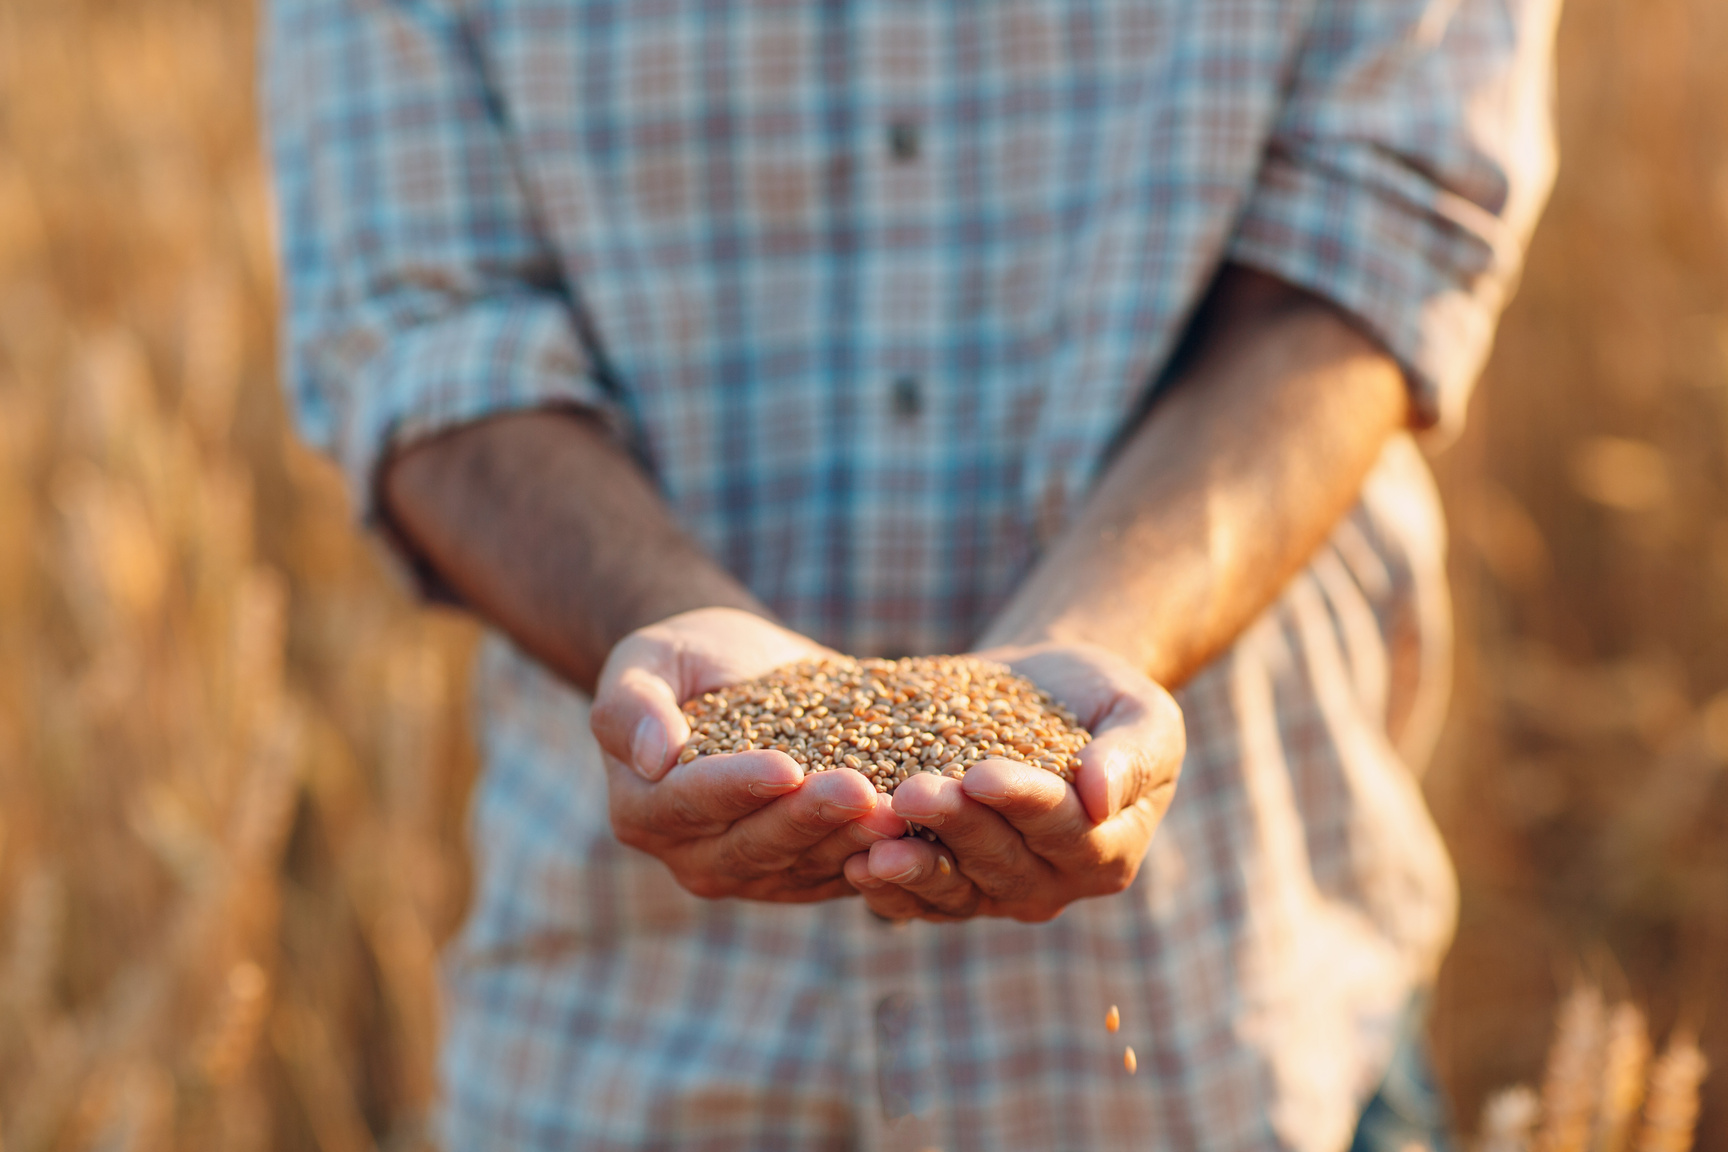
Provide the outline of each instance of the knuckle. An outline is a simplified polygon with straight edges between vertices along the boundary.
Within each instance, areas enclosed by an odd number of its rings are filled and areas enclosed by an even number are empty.
[[[1048,858],[1060,860],[1064,871],[1080,870],[1090,873],[1101,872],[1110,868],[1114,858],[1098,836],[1088,834],[1077,839],[1049,845]]]
[[[783,868],[785,861],[772,845],[768,844],[753,836],[739,836],[730,837],[720,848],[720,863],[732,875],[756,877]]]
[[[970,918],[976,915],[981,902],[980,894],[973,889],[961,895],[951,895],[943,899],[930,901],[936,909],[946,915],[958,918]]]
[[[672,829],[698,836],[711,834],[718,830],[713,819],[693,797],[680,791],[674,790],[664,798],[665,809],[664,814],[666,824]]]
[[[685,890],[696,897],[707,900],[716,900],[724,898],[732,894],[735,886],[724,878],[712,872],[702,871],[675,873],[675,877]]]
[[[604,687],[593,701],[590,710],[590,725],[597,728],[603,727],[608,723],[620,720],[624,711],[628,689],[623,685],[615,684]]]
[[[1022,863],[1016,852],[1006,845],[994,841],[986,844],[977,845],[968,853],[972,867],[983,874],[1002,877],[1006,880],[1013,880],[1021,869]]]
[[[1097,871],[1097,880],[1101,894],[1112,895],[1125,891],[1131,886],[1138,872],[1138,862],[1119,858],[1108,862]]]
[[[1038,899],[1013,905],[1011,915],[1013,919],[1026,923],[1047,923],[1058,917],[1066,909],[1066,904],[1049,899]]]
[[[838,874],[837,870],[809,860],[800,860],[788,867],[784,874],[786,883],[791,887],[802,890],[817,887],[836,878]]]
[[[880,892],[873,893],[867,892],[862,894],[869,909],[882,918],[895,921],[911,919],[919,916],[919,908],[916,902],[902,893]]]
[[[628,847],[644,851],[650,851],[659,838],[640,820],[632,809],[613,796],[609,804],[609,817],[614,836],[618,841]]]
[[[589,728],[604,753],[626,763],[630,756],[630,749],[625,746],[623,733],[627,726],[625,711],[615,695],[609,694],[595,701],[589,719]]]
[[[759,878],[733,886],[729,895],[759,902],[780,903],[791,903],[809,900],[809,895],[789,887],[775,878]]]
[[[793,804],[786,813],[785,828],[787,836],[808,843],[814,843],[824,839],[835,830],[833,825],[820,820],[813,808],[806,808]],[[802,799],[794,796],[793,800]]]
[[[613,826],[615,838],[621,843],[628,847],[644,851],[648,850],[654,838],[638,825],[620,822],[614,817]]]
[[[988,883],[979,885],[997,902],[1007,905],[1018,905],[1032,902],[1038,886],[1030,877],[1014,872],[998,872],[990,877]]]

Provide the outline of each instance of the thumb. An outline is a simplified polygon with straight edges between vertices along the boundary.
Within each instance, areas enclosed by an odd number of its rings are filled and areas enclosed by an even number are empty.
[[[615,759],[632,767],[644,780],[657,781],[667,772],[691,733],[668,677],[655,668],[651,659],[636,663],[628,663],[604,676],[591,713],[591,727],[603,750]]]
[[[1185,731],[1179,708],[1166,696],[1137,721],[1116,725],[1106,724],[1080,753],[1081,767],[1076,779],[1076,788],[1090,818],[1101,823],[1145,797],[1166,804],[1182,768],[1186,747]]]

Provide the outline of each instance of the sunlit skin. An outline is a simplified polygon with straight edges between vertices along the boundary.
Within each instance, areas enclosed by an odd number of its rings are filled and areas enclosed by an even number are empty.
[[[958,780],[918,775],[884,798],[858,773],[842,770],[807,776],[781,752],[738,753],[674,763],[687,732],[678,701],[826,650],[773,622],[767,610],[684,535],[635,463],[588,417],[547,411],[499,416],[411,446],[385,469],[381,493],[394,524],[472,608],[577,687],[594,693],[593,726],[608,765],[611,817],[620,840],[662,859],[685,887],[700,896],[803,902],[859,893],[880,916],[945,920],[981,915],[1047,920],[1076,899],[1118,892],[1131,882],[1174,794],[1185,745],[1181,714],[1169,694],[1228,646],[1273,599],[1346,513],[1389,436],[1409,423],[1408,391],[1394,362],[1328,305],[1265,275],[1228,267],[1195,323],[1182,370],[1126,440],[1083,507],[976,645],[1051,690],[1095,731],[1074,785],[1013,761],[983,761]],[[939,830],[941,844],[900,837],[907,819]]]

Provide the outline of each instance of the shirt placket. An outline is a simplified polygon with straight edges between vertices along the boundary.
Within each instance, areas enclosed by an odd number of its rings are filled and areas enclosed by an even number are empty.
[[[871,490],[860,528],[869,543],[868,597],[877,605],[872,634],[861,639],[875,652],[902,656],[927,644],[936,540],[929,501],[942,499],[929,480],[942,430],[937,350],[942,319],[941,178],[944,159],[938,119],[943,6],[903,0],[860,8],[856,23],[860,247],[858,257],[863,316],[858,388],[862,400],[857,413]]]
[[[941,142],[937,122],[943,6],[907,0],[859,7],[856,27],[858,122],[861,304],[863,308],[859,426],[865,442],[865,468],[895,482],[876,486],[863,530],[878,537],[873,555],[894,557],[868,572],[869,594],[879,602],[929,603],[929,558],[916,551],[933,543],[915,536],[934,519],[912,501],[940,498],[923,479],[939,436],[935,347],[939,338]],[[920,925],[890,925],[858,909],[848,982],[863,1064],[854,1095],[862,1147],[889,1152],[925,1152],[943,1147],[931,988],[919,969]],[[894,655],[918,643],[922,620],[900,619],[890,607],[882,632],[865,641]]]
[[[930,1152],[944,1148],[942,1135],[947,1129],[941,1086],[935,1081],[939,1072],[934,991],[921,965],[925,958],[919,943],[930,926],[912,923],[892,924],[859,909],[848,980],[863,1062],[854,1097],[861,1147],[877,1152]]]

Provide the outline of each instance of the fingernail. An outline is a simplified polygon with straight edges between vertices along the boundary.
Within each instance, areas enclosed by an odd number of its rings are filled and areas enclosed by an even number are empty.
[[[925,814],[896,811],[896,815],[912,823],[927,827],[941,827],[946,817],[940,813]]]
[[[792,781],[790,782],[755,782],[746,786],[751,795],[760,798],[774,798],[785,795],[797,789],[802,781]]]
[[[873,810],[868,808],[861,808],[845,805],[831,801],[821,803],[818,809],[818,814],[821,819],[833,823],[845,823],[869,814]]]
[[[639,723],[633,737],[632,754],[634,765],[639,774],[650,780],[657,779],[664,764],[667,748],[667,737],[663,726],[654,716],[645,716]]]
[[[904,885],[916,880],[922,875],[922,867],[915,864],[902,872],[885,878],[891,882]]]

